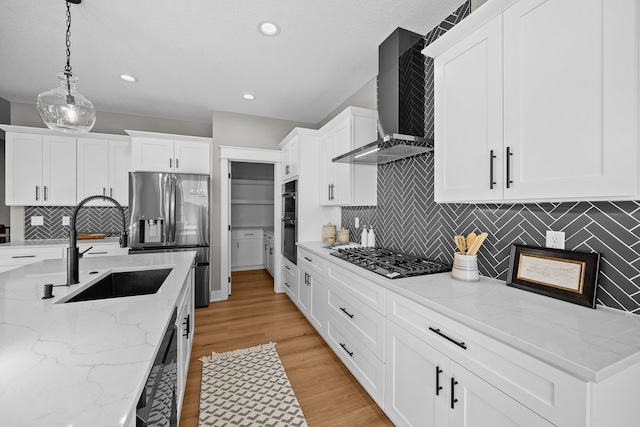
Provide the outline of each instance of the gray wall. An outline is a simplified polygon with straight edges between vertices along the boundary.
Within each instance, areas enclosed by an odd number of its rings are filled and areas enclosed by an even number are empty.
[[[220,243],[221,205],[220,192],[221,188],[220,165],[220,146],[231,146],[279,150],[278,144],[294,127],[316,128],[313,124],[275,119],[232,113],[215,111],[212,116],[213,128],[213,145],[212,150],[213,162],[212,175],[213,179],[212,192],[212,207],[211,218],[212,238],[211,253],[213,274],[212,285],[212,290],[217,291],[221,290],[219,273],[220,267],[221,247]]]
[[[335,117],[340,113],[350,106],[377,110],[377,75],[369,81],[361,88],[339,106],[319,123],[316,128],[318,129]]]

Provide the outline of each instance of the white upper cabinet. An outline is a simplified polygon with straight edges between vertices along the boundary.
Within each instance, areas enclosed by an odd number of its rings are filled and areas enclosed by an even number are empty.
[[[638,3],[634,0],[611,2],[603,0],[495,0],[484,5],[422,52],[435,58],[435,112],[436,120],[435,149],[435,199],[439,202],[580,200],[635,199],[639,193],[638,158],[638,56]]]
[[[281,154],[282,158],[281,177],[284,182],[298,177],[299,173],[298,169],[299,161],[299,154],[300,150],[299,145],[299,136],[295,135],[282,148]]]
[[[77,143],[78,163],[77,186],[77,198],[78,202],[89,196],[96,195],[104,195],[114,198],[123,206],[128,206],[128,174],[131,169],[131,144],[128,137],[122,140],[111,140],[92,138],[78,138]],[[87,204],[93,206],[111,206],[110,202],[96,200]]]
[[[205,174],[210,174],[211,149],[211,138],[205,138],[144,132],[132,131],[126,131],[132,138],[132,171],[148,171]]]
[[[343,206],[347,205],[364,206],[377,206],[377,165],[334,163],[332,159],[361,146],[375,141],[377,137],[377,111],[353,107],[349,107],[320,129],[321,139],[321,157],[319,199],[320,204],[326,206]]]
[[[72,137],[42,134],[16,133],[3,126],[7,130],[6,137],[6,204],[21,206],[73,206],[76,202],[76,138]]]

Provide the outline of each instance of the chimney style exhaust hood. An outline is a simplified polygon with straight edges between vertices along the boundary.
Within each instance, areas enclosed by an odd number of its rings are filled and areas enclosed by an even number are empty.
[[[379,47],[378,100],[378,125],[379,139],[359,148],[334,158],[332,162],[349,163],[382,164],[433,151],[433,141],[417,135],[424,135],[425,81],[424,57],[421,53],[425,42],[423,36],[398,27]]]

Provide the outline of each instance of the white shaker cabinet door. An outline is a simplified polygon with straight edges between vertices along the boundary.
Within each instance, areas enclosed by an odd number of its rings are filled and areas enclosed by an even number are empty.
[[[197,142],[181,141],[176,140],[174,143],[174,151],[175,155],[174,170],[177,173],[210,174],[210,144]]]
[[[501,199],[503,195],[503,167],[504,162],[502,132],[503,123],[502,108],[502,16],[498,16],[436,58],[434,63],[435,81],[435,161],[434,194],[436,202],[480,201]]]
[[[160,138],[142,138],[134,137],[132,140],[132,166],[134,171],[145,171],[168,172],[172,172],[174,163],[174,146],[173,141]]]
[[[77,142],[78,164],[77,189],[79,202],[87,197],[95,195],[108,195],[109,175],[109,141],[102,139],[78,138]]]
[[[608,1],[602,0],[521,0],[504,12],[504,145],[513,153],[509,160],[511,187],[504,190],[504,198],[514,200],[562,198],[581,199],[592,197],[616,197],[638,194],[638,155],[637,151],[638,97],[637,65],[638,61],[637,0]]]
[[[42,201],[43,154],[42,135],[36,135],[16,133],[6,133],[6,204],[21,206],[40,205]]]
[[[463,367],[451,361],[450,366],[450,379],[448,379],[449,396],[450,418],[449,427],[554,427],[552,424],[506,394],[494,387]]]
[[[76,174],[77,168],[76,137],[49,136],[45,135],[43,141],[43,205],[52,206],[76,206]]]
[[[132,145],[129,141],[109,141],[109,196],[117,200],[122,206],[128,206],[129,198],[129,173],[131,170]]]

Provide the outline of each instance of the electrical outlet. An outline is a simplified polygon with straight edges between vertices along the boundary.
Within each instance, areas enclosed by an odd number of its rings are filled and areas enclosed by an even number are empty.
[[[34,226],[42,226],[44,225],[43,216],[32,216],[31,219],[31,225]]]
[[[355,228],[358,229],[360,227],[359,222],[359,217],[355,217]]]
[[[70,217],[68,216],[63,216],[62,219],[62,225],[65,226],[69,226],[70,224]]]
[[[546,231],[546,247],[550,248],[563,249],[565,248],[565,232],[554,231],[550,231]]]

